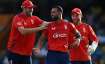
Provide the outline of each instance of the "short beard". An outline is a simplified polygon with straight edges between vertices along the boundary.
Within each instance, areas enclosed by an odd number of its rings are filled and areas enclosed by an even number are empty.
[[[54,16],[56,17],[52,17],[52,21],[57,21],[59,18],[59,16]]]
[[[29,13],[26,15],[31,16],[32,16],[32,13]]]

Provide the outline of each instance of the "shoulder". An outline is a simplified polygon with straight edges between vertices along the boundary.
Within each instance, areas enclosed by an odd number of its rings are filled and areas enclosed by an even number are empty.
[[[43,21],[40,17],[36,16],[32,16],[32,19],[39,22],[43,22],[44,20]]]
[[[37,16],[32,16],[33,19],[41,19]]]
[[[74,28],[73,29],[75,28],[75,25],[71,22],[64,22],[70,29]]]
[[[70,25],[74,27],[75,25],[71,22],[69,22],[69,26]]]
[[[74,25],[72,22],[69,22],[69,24]]]
[[[20,24],[24,22],[24,20],[22,16],[23,15],[18,14],[14,16],[12,22],[12,24]]]
[[[15,19],[19,18],[19,15],[16,15],[12,18]]]
[[[19,15],[15,15],[13,18],[13,22],[16,22],[20,20],[20,19]]]
[[[67,24],[68,26],[69,22],[69,21],[64,19],[62,23],[65,24]]]
[[[83,23],[83,25],[85,25],[86,27],[90,27],[92,26],[86,23]]]
[[[14,16],[16,17],[21,17],[25,16],[21,13],[19,13]]]
[[[88,23],[82,22],[82,25],[90,26]]]
[[[86,23],[83,23],[83,24],[87,29],[92,30],[92,26]]]
[[[32,16],[31,19],[35,19],[34,20],[38,18],[37,16]]]
[[[50,22],[48,25],[48,27],[52,26],[56,23],[53,22]]]
[[[21,13],[17,14],[12,18],[14,19],[19,20],[23,18],[23,17]]]

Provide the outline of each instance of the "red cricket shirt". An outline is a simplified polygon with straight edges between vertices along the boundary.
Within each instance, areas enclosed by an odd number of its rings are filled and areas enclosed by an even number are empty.
[[[47,37],[48,41],[47,46],[48,44],[47,48],[48,46],[48,50],[55,51],[63,52],[67,52],[68,47],[67,49],[66,45],[68,45],[68,40],[69,34],[70,32],[74,32],[75,30],[75,28],[73,24],[68,22],[66,22],[63,20],[59,21],[61,22],[52,21],[51,25],[50,23],[47,29],[45,30],[43,34],[45,34]]]
[[[70,60],[73,61],[86,61],[90,60],[90,55],[89,55],[87,50],[89,45],[89,40],[93,41],[97,41],[97,38],[91,26],[87,24],[83,23],[79,24],[81,25],[76,25],[76,27],[81,34],[82,38],[81,42],[80,43],[79,47],[70,49]],[[72,41],[73,43],[73,40]]]
[[[35,33],[31,33],[29,34],[23,35],[18,31],[18,27],[30,28],[34,28],[40,26],[38,25],[42,24],[42,20],[37,17],[38,16],[33,16],[29,17],[24,14],[25,13],[21,13],[17,15],[13,18],[13,20],[11,30],[9,39],[7,47],[9,51],[14,52],[12,53],[16,53],[22,55],[31,55],[32,53],[32,49],[34,46],[35,38],[36,34]]]

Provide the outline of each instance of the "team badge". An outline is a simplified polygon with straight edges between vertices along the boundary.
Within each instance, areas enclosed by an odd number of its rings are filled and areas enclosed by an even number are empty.
[[[31,19],[31,23],[34,24],[34,20]]]
[[[24,21],[24,25],[27,25],[26,21],[25,23]]]
[[[64,25],[65,30],[67,30],[67,25]]]
[[[21,22],[17,22],[17,25],[22,25],[22,23]]]
[[[87,29],[83,28],[83,32],[86,32],[86,30]]]
[[[51,30],[55,30],[56,28],[57,27],[52,27]]]

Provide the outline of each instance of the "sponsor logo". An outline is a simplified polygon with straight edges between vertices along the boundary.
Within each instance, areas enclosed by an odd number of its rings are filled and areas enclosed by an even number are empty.
[[[58,33],[54,33],[53,36],[53,38],[63,38],[67,37],[67,34],[63,33],[62,34]]]

